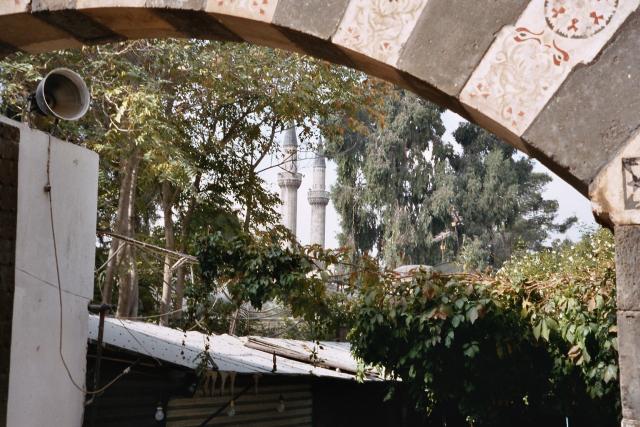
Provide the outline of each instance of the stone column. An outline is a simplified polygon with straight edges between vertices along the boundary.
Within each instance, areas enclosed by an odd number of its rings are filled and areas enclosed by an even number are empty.
[[[615,226],[616,261],[617,307],[618,340],[620,381],[623,418],[622,427],[640,427],[640,225]]]
[[[325,235],[326,207],[329,201],[329,194],[325,189],[326,164],[322,148],[322,145],[316,154],[313,165],[313,180],[312,187],[308,193],[308,201],[311,207],[311,224],[310,243],[319,245],[324,248],[325,244]]]
[[[295,235],[297,234],[297,193],[302,181],[302,175],[297,172],[297,138],[295,132],[295,126],[291,125],[285,132],[283,147],[283,151],[285,158],[285,162],[283,165],[283,172],[278,173],[278,182],[281,192],[282,207],[281,212],[283,224]]]
[[[601,223],[609,225],[615,231],[618,345],[619,365],[623,427],[640,427],[640,203],[640,137],[640,133],[635,135],[599,173],[590,185],[589,194],[595,215]]]

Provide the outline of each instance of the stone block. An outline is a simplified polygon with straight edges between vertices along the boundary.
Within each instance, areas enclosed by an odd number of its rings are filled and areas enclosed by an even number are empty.
[[[26,12],[31,2],[30,0],[15,0],[11,1],[6,1],[0,2],[0,15],[9,14],[14,14],[19,13]]]
[[[640,126],[640,51],[640,13],[634,12],[616,35],[593,62],[575,69],[523,136],[526,143],[534,147],[554,162],[567,168],[567,173],[588,185],[598,172],[633,135]]]
[[[53,11],[67,9],[76,9],[77,0],[31,0],[31,12],[49,11]]]
[[[173,0],[146,0],[144,6],[150,8],[156,8],[179,9],[186,10],[203,11],[206,6],[207,0],[183,0],[179,1]],[[105,3],[102,0],[101,3]]]
[[[618,310],[627,310],[640,312],[640,226],[616,226],[615,231],[616,271],[617,303]]]
[[[16,47],[7,43],[3,42],[0,41],[0,58],[3,57],[10,55],[19,51],[20,50]]]
[[[341,49],[337,47],[329,41],[318,39],[305,33],[284,27],[277,27],[278,31],[292,43],[300,51],[308,55],[352,68],[356,67],[354,61]]]
[[[322,1],[314,0],[280,0],[276,9],[273,19],[274,24],[293,30],[302,32],[319,38],[325,40],[329,40],[336,31],[340,21],[346,10],[349,0],[326,0]]]
[[[279,0],[263,0],[259,1],[251,0],[207,0],[205,7],[205,11],[219,14],[242,18],[250,19],[263,22],[271,22]]]
[[[620,383],[622,410],[623,419],[631,421],[640,420],[640,345],[639,341],[640,333],[640,312],[634,311],[619,311],[617,316],[618,332],[618,343],[620,376]]]
[[[428,1],[426,0],[405,0],[401,2],[391,2],[387,0],[351,0],[332,40],[336,44],[350,50],[360,53],[385,64],[395,66],[405,43],[411,34]]]
[[[515,23],[502,29],[461,92],[460,98],[463,103],[489,117],[516,135],[521,136],[553,97],[574,68],[592,61],[615,34],[626,19],[637,7],[640,0],[630,0],[623,2],[603,2],[597,9],[598,16],[590,17],[590,13],[594,13],[595,1],[567,1],[559,12],[552,1],[532,0]],[[588,25],[576,25],[579,21]]]
[[[493,41],[496,34],[503,26],[514,23],[529,1],[521,0],[502,0],[480,1],[456,0],[429,0],[413,32],[403,48],[398,64],[398,68],[428,82],[451,96],[457,96],[479,62]]]

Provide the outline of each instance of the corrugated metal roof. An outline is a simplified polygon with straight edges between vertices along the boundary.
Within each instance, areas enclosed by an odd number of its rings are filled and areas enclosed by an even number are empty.
[[[195,330],[186,332],[150,323],[106,318],[104,330],[104,343],[115,347],[145,355],[167,362],[194,369],[199,365],[200,357],[208,345],[208,351],[218,370],[249,374],[259,373],[289,375],[303,375],[351,380],[355,379],[354,373],[357,369],[357,361],[351,356],[349,343],[321,342],[319,346],[310,341],[304,341],[255,337],[236,337],[225,334],[208,336]],[[273,366],[273,353],[247,347],[247,343],[253,339],[276,349],[276,373],[272,372]],[[95,315],[89,315],[89,340],[97,341],[99,317]],[[292,359],[280,356],[283,351],[295,352],[303,357]],[[325,367],[314,366],[314,360],[322,362],[322,366],[340,367],[340,369],[329,369]],[[369,376],[369,380],[380,379],[375,376]],[[316,358],[311,357],[315,347]],[[303,361],[308,353],[309,361]]]

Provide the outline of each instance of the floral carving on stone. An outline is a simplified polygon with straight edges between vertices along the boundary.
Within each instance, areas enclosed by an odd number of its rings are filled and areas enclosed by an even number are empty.
[[[333,42],[394,66],[398,60],[401,49],[411,33],[428,0],[352,0],[349,5],[334,37]]]
[[[499,123],[518,136],[523,134],[577,64],[591,62],[631,12],[637,8],[640,0],[532,0],[515,25],[507,27],[501,31],[461,92],[460,99],[466,105]]]
[[[482,77],[475,80],[472,85],[466,87],[464,93],[469,104],[485,106],[484,110],[490,108],[493,118],[516,129],[523,128],[525,124],[531,121],[529,104],[548,98],[548,92],[554,89],[552,84],[564,75],[569,65],[570,54],[561,47],[544,31],[534,31],[525,27],[521,27],[509,32],[508,36],[500,38],[501,44],[494,46],[495,54],[492,61],[488,63]]]
[[[544,5],[545,9],[545,17],[548,27],[557,34],[563,37],[570,38],[587,38],[603,30],[611,21],[618,7],[618,0],[598,0],[594,1],[578,0],[546,0]]]
[[[271,22],[278,2],[278,0],[208,0],[206,8],[206,12],[211,12],[237,16],[267,22]]]

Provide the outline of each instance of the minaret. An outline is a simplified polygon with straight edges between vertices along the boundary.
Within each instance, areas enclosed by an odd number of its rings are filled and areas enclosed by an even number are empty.
[[[278,184],[281,190],[282,212],[281,210],[283,224],[295,235],[297,226],[297,192],[302,180],[302,175],[297,172],[297,155],[298,143],[295,131],[295,127],[293,124],[284,132],[283,151],[285,158],[285,162],[283,166],[284,171],[278,174]]]
[[[312,187],[308,193],[308,200],[311,207],[311,224],[310,243],[319,245],[324,248],[325,244],[325,231],[326,207],[329,201],[329,194],[325,189],[326,164],[322,142],[321,142],[315,157],[313,164],[313,180]]]

